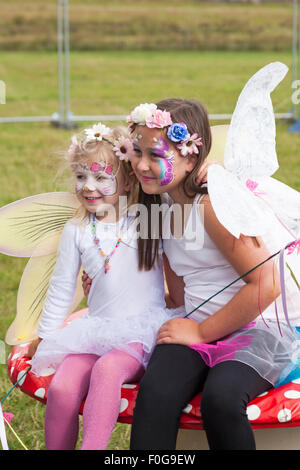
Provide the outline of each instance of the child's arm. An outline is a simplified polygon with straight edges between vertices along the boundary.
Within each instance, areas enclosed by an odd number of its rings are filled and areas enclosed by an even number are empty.
[[[177,276],[175,272],[171,268],[168,260],[165,254],[163,254],[164,272],[166,282],[168,291],[165,296],[166,304],[168,308],[175,308],[184,305],[184,282],[182,277]]]
[[[275,283],[276,289],[274,293],[273,270],[273,264],[271,260],[263,265],[263,270],[260,278],[260,268],[256,269],[244,277],[245,284],[230,301],[214,314],[200,323],[187,319],[175,319],[165,323],[158,334],[158,342],[172,342],[181,344],[208,343],[221,338],[241,328],[256,318],[259,314],[258,300],[260,291],[260,300],[261,312],[268,307],[280,293],[279,273],[275,270]],[[240,276],[270,256],[261,238],[258,246],[254,239],[247,237],[241,237],[237,239],[222,226],[216,217],[208,198],[205,197],[204,221],[207,232],[218,248],[233,266]]]
[[[34,339],[31,343],[28,350],[24,355],[26,357],[32,358],[34,355],[40,342],[42,341],[42,338],[41,338],[37,337],[39,338]]]
[[[85,271],[83,271],[82,278],[82,286],[86,299],[88,299],[89,292],[91,287],[92,281],[89,277]]]

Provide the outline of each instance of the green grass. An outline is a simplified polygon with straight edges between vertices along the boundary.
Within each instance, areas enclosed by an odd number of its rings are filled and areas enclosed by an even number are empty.
[[[231,113],[241,90],[248,78],[262,66],[272,61],[279,60],[290,66],[292,58],[288,52],[237,52],[157,51],[80,52],[71,53],[71,109],[76,115],[127,114],[138,103],[156,101],[165,97],[180,96],[199,99],[204,102],[210,113]],[[68,147],[72,130],[60,130],[45,123],[17,123],[13,124],[0,124],[0,160],[1,164],[0,181],[0,206],[30,195],[55,190],[68,190],[64,182],[56,179],[56,172],[59,162],[59,151]],[[57,58],[55,53],[21,52],[1,52],[0,79],[7,83],[7,105],[0,105],[0,116],[50,115],[58,109],[57,84]],[[44,405],[26,396],[16,389],[4,403],[4,410],[15,414],[12,425],[29,449],[44,449],[43,427]],[[4,339],[6,330],[15,316],[16,298],[19,282],[27,260],[0,255],[0,339]],[[281,167],[276,176],[300,191],[299,135],[288,133],[289,123],[277,122],[277,144],[278,156]],[[290,110],[290,87],[291,79],[290,74],[272,95],[275,112],[285,112]],[[118,423],[111,439],[110,449],[128,449],[130,426]],[[5,365],[0,365],[0,398],[4,396],[11,387]],[[9,443],[12,449],[23,449],[19,444],[8,429]],[[10,351],[7,345],[6,354]]]
[[[189,50],[289,50],[291,46],[292,24],[292,2],[263,2],[255,5],[248,2],[233,3],[190,0],[186,1],[174,0],[142,0],[138,2],[131,0],[93,0],[82,2],[82,0],[72,0],[69,4],[70,32],[71,46],[73,50]],[[33,0],[8,2],[0,0],[0,16],[0,50],[56,50],[57,34],[57,0]]]
[[[269,62],[279,60],[291,66],[291,52],[256,52],[170,51],[166,52],[158,51],[119,51],[79,52],[73,51],[70,55],[70,79],[71,111],[76,115],[125,114],[137,102],[147,100],[156,101],[166,96],[175,96],[196,97],[205,103],[210,113],[229,113],[233,111],[235,103],[243,85],[251,74]],[[0,79],[6,81],[7,95],[7,105],[0,107],[0,115],[16,116],[23,115],[49,115],[58,110],[57,67],[57,54],[40,52],[1,52]],[[290,97],[291,73],[273,94],[275,112],[283,112],[290,108]],[[53,148],[58,141],[56,137]]]

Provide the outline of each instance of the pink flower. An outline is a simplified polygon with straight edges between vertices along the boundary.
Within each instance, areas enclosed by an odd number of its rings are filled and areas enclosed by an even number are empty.
[[[172,122],[171,117],[169,112],[156,109],[152,115],[147,117],[146,120],[146,126],[150,128],[163,128],[172,125]]]
[[[286,254],[290,255],[291,254],[297,249],[297,256],[300,252],[300,239],[296,240],[288,246],[287,251],[289,252]]]
[[[114,145],[113,150],[120,160],[125,160],[127,161],[131,160],[132,155],[133,151],[133,145],[131,140],[122,136],[119,139],[114,142]]]
[[[201,136],[199,138],[197,133],[194,133],[193,135],[188,138],[188,139],[177,145],[177,147],[180,151],[181,155],[185,157],[185,156],[199,153],[198,147],[203,145]]]

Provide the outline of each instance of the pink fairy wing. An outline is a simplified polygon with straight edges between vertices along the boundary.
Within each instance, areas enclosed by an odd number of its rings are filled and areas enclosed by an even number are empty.
[[[14,202],[5,206],[0,209],[0,252],[9,256],[22,257],[31,257],[35,251],[35,256],[38,256],[55,252],[57,249],[60,233],[66,222],[74,215],[79,203],[75,195],[67,192],[52,192],[29,197]],[[39,245],[39,251],[35,250]]]
[[[7,331],[5,340],[7,344],[13,345],[20,344],[33,340],[36,336],[37,329],[50,281],[56,262],[56,253],[51,253],[44,256],[36,256],[34,252],[26,266],[21,279],[18,291],[17,302],[17,314],[15,319]],[[83,298],[82,282],[81,284],[82,268],[78,276],[76,293],[73,303],[66,315],[72,314]],[[36,248],[39,252],[39,247]]]

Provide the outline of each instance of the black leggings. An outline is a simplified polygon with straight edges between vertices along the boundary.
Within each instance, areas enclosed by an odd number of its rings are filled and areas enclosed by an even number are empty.
[[[130,450],[170,450],[175,449],[180,418],[182,410],[195,395],[202,391],[201,406],[201,413],[210,449],[221,450],[255,450],[255,442],[251,426],[248,420],[246,410],[248,403],[258,395],[272,387],[270,383],[264,379],[252,368],[243,363],[236,361],[227,361],[210,368],[204,362],[199,354],[194,350],[186,346],[174,344],[166,344],[156,346],[145,374],[141,381],[133,419]]]

